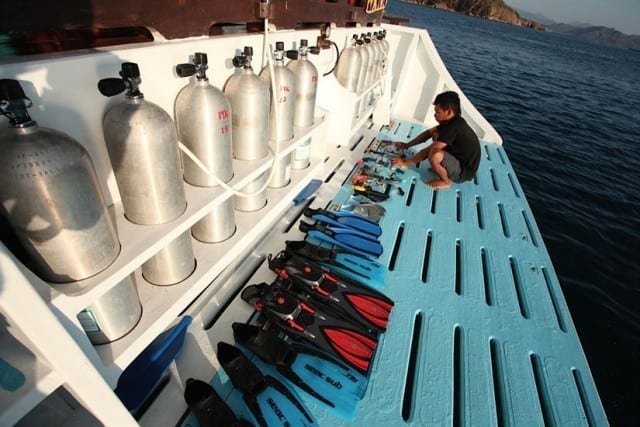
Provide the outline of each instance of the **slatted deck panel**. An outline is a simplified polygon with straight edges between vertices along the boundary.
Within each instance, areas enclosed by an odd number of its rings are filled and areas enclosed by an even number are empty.
[[[384,292],[396,302],[388,330],[380,339],[366,395],[359,405],[356,420],[349,422],[335,417],[309,398],[302,397],[321,426],[594,426],[607,425],[607,420],[549,256],[517,178],[502,147],[483,143],[483,158],[475,180],[443,190],[433,190],[422,182],[430,176],[427,163],[406,169],[401,186],[405,194],[392,189],[390,199],[383,204],[387,212],[381,223],[384,252],[378,260],[389,267]],[[365,130],[353,140],[349,149],[354,155],[376,139],[409,140],[424,129],[419,125],[396,121],[389,128]],[[207,334],[206,341],[213,345],[220,340],[232,342],[230,322],[247,320],[252,310],[236,297]],[[313,205],[328,202],[328,207],[345,202],[351,194],[348,178],[353,165],[344,159],[327,177],[331,200],[321,194]],[[210,381],[235,408],[242,407],[238,393],[233,391],[225,374],[221,371]],[[284,232],[269,241],[267,253],[283,250],[283,241],[301,239],[294,217]],[[272,281],[275,276],[264,263],[248,282]],[[180,423],[184,427],[197,425],[192,414]]]
[[[547,251],[523,192],[503,148],[494,144],[482,144],[483,156],[479,172],[473,182],[452,185],[448,190],[433,190],[421,181],[432,176],[427,172],[428,162],[406,170],[403,183],[404,195],[393,194],[385,205],[387,213],[382,221],[384,254],[379,259],[390,268],[385,291],[396,303],[389,329],[380,343],[367,395],[361,403],[357,420],[351,425],[374,426],[414,425],[419,426],[507,426],[570,426],[603,425],[607,423],[594,383]],[[419,125],[396,121],[388,128],[383,128],[377,137],[381,139],[408,140],[423,130]],[[320,425],[348,425],[336,419],[319,416]],[[333,200],[338,203],[347,198],[349,191],[344,187]]]

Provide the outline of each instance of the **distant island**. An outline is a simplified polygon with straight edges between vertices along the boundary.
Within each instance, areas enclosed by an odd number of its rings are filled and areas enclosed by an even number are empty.
[[[419,4],[440,9],[452,11],[500,22],[541,30],[566,34],[597,42],[640,51],[640,35],[626,35],[613,28],[601,26],[578,26],[560,23],[548,23],[544,25],[537,20],[525,17],[526,13],[517,11],[506,4],[501,0],[402,0],[411,3]]]

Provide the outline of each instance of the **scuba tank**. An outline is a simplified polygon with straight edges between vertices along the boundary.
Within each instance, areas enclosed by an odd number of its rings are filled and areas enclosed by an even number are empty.
[[[178,140],[192,152],[208,170],[211,175],[204,171],[187,155],[183,154],[184,180],[190,184],[202,187],[214,187],[220,184],[217,179],[226,183],[233,177],[232,162],[232,138],[231,107],[223,92],[210,84],[206,74],[208,67],[207,55],[203,53],[195,53],[193,63],[176,65],[176,72],[179,77],[189,77],[195,75],[195,80],[180,90],[175,100],[174,109]],[[197,239],[204,242],[213,243],[225,240],[235,232],[235,223],[232,198],[228,198],[217,206],[206,216],[191,228],[192,235]]]
[[[229,78],[225,84],[224,91],[231,105],[232,113],[232,131],[233,157],[239,160],[255,160],[265,158],[268,153],[267,134],[268,136],[270,92],[267,86],[253,71],[251,64],[253,53],[252,47],[246,46],[241,54],[233,57],[233,64],[237,69],[236,73]],[[255,211],[265,206],[267,201],[266,188],[261,192],[255,192],[264,186],[267,175],[263,174],[240,190],[245,193],[256,193],[249,196],[234,196],[234,205],[236,210],[243,211]]]
[[[365,110],[368,104],[367,95],[364,95],[365,91],[369,88],[372,80],[372,66],[374,59],[374,53],[373,49],[370,45],[370,40],[363,32],[360,38],[362,42],[360,49],[363,57],[362,65],[359,77],[358,93],[361,97],[358,111],[361,112]]]
[[[363,65],[363,57],[360,48],[363,42],[354,34],[350,45],[343,50],[338,61],[335,72],[336,78],[341,85],[346,89],[354,93],[358,93],[360,75]]]
[[[142,315],[142,309],[136,287],[134,273],[124,279],[100,297],[89,306],[77,314],[78,321],[92,343],[98,345],[114,341],[124,336],[136,326]]]
[[[3,79],[0,83],[0,113],[9,118],[11,127],[0,133],[0,171],[0,212],[6,219],[15,233],[17,240],[26,252],[32,268],[44,280],[56,283],[78,281],[94,275],[107,268],[117,257],[120,251],[120,244],[115,226],[107,210],[106,202],[99,188],[97,175],[88,153],[78,142],[62,132],[38,126],[26,111],[32,104],[25,94],[19,82],[15,80]]]
[[[293,60],[286,66],[294,73],[296,80],[296,92],[293,124],[297,127],[307,127],[313,125],[315,116],[315,111],[318,77],[318,73],[317,69],[312,62],[308,60],[308,53],[315,54],[319,54],[319,49],[317,46],[309,47],[307,39],[302,39],[298,50],[287,51],[287,57]],[[311,138],[309,138],[298,146],[292,155],[291,169],[302,169],[307,167],[309,163]]]
[[[271,93],[269,129],[269,144],[272,151],[276,155],[276,142],[288,141],[293,138],[294,115],[296,92],[296,82],[294,73],[284,65],[284,58],[285,54],[283,42],[276,42],[276,48],[274,52],[275,59],[273,66],[275,85],[277,93]],[[274,188],[280,188],[290,183],[291,167],[291,153],[280,158],[276,158],[272,167],[275,169],[268,187]],[[269,67],[265,67],[260,74],[260,78],[272,89],[271,76]]]
[[[233,65],[239,70],[229,78],[224,87],[224,92],[230,102],[232,111],[232,127],[233,157],[239,160],[255,160],[264,158],[268,152],[268,148],[266,136],[268,131],[270,94],[269,89],[262,80],[255,75],[251,66],[253,51],[252,47],[247,46],[241,54],[233,58]]]
[[[146,100],[138,88],[141,82],[138,66],[134,63],[123,63],[119,78],[101,79],[97,87],[104,96],[110,97],[126,91],[125,100],[111,108],[104,118],[103,125],[104,137],[127,219],[136,224],[148,225],[166,223],[179,217],[186,208],[186,203],[176,130],[171,117],[160,107]],[[189,232],[185,232],[142,265],[142,276],[153,285],[169,285],[177,283],[189,276],[196,266]]]

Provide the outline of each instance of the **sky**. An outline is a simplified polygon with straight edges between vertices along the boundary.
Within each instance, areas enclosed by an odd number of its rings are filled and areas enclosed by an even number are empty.
[[[504,0],[506,4],[514,8],[543,15],[557,22],[567,23],[580,22],[611,27],[629,35],[640,35],[640,0]]]

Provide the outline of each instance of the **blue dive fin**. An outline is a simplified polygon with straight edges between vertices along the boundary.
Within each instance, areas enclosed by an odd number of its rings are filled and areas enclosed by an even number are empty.
[[[217,348],[218,360],[235,388],[243,394],[242,398],[256,422],[260,427],[278,426],[287,425],[293,427],[316,427],[317,423],[310,412],[296,394],[272,376],[263,374],[244,354],[240,349],[224,342],[219,342]]]
[[[372,235],[377,237],[382,234],[382,229],[376,222],[362,215],[347,211],[328,211],[324,209],[314,209],[308,208],[303,211],[305,215],[319,221],[329,224],[339,226],[352,228]]]
[[[308,236],[317,240],[321,242],[325,242],[344,250],[349,252],[353,254],[365,257],[378,257],[382,252],[381,248],[375,248],[377,253],[373,253],[369,251],[364,248],[360,248],[356,245],[360,242],[354,242],[353,239],[348,243],[343,240],[338,240],[330,236],[319,231],[313,230],[307,232]],[[355,244],[356,246],[352,246]]]
[[[308,395],[313,398],[330,412],[345,420],[351,420],[355,418],[358,402],[365,393],[368,381],[363,375],[320,350],[292,341],[283,341],[277,331],[269,329],[265,330],[253,325],[238,323],[234,323],[232,327],[236,341],[257,356],[265,365],[266,369],[270,369]],[[259,366],[261,362],[254,360]]]

